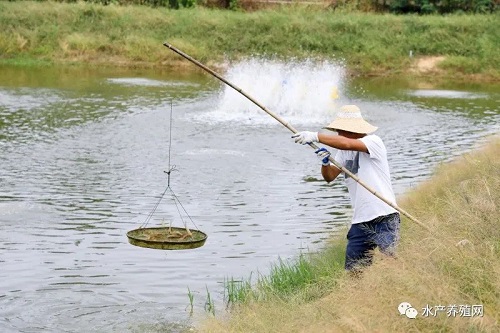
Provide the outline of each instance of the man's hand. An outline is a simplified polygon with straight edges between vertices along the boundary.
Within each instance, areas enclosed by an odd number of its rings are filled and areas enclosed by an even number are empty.
[[[315,152],[317,155],[322,161],[322,165],[325,166],[329,166],[330,164],[329,158],[331,154],[328,150],[324,148],[321,148],[315,151]]]
[[[318,132],[317,132],[304,131],[296,133],[291,137],[295,139],[295,143],[304,144],[302,145],[309,144],[314,142],[318,142]]]

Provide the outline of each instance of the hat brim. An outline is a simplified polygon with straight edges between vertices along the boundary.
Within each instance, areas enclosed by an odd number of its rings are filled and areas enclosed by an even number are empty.
[[[359,119],[337,119],[325,127],[322,128],[334,131],[341,130],[349,132],[363,134],[367,134],[375,132],[379,128],[372,125],[365,121],[365,120],[361,118]]]

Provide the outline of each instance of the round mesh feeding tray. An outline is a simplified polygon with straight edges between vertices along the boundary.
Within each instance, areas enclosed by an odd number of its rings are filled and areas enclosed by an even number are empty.
[[[203,246],[207,238],[206,234],[198,230],[189,230],[191,234],[184,228],[172,227],[155,227],[153,228],[139,228],[127,232],[127,236],[131,244],[139,247],[166,250],[171,250],[194,249]]]

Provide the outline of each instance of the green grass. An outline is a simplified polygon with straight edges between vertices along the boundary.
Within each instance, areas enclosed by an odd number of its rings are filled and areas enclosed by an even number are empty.
[[[248,279],[243,279],[237,280],[233,278],[225,281],[226,299],[228,306],[236,305],[251,302],[258,300],[265,300],[276,297],[285,299],[291,297],[297,297],[306,300],[310,300],[318,298],[324,295],[336,282],[336,278],[344,274],[345,241],[338,240],[321,251],[316,253],[301,254],[297,259],[289,261],[280,260],[272,265],[270,271],[267,275],[260,275],[254,285],[251,275]]]
[[[18,2],[0,2],[0,60],[27,58],[46,61],[132,66],[177,66],[181,58],[161,45],[165,40],[201,61],[216,64],[229,60],[255,55],[285,58],[308,58],[342,60],[352,72],[364,74],[404,73],[414,60],[408,56],[411,50],[416,57],[441,55],[450,58],[443,65],[443,71],[454,76],[476,74],[496,80],[500,75],[497,59],[500,42],[500,33],[496,23],[500,19],[499,14],[481,15],[420,16],[412,15],[404,16],[335,11],[309,8],[287,8],[257,11],[249,13],[201,8],[174,10],[141,6],[104,6],[80,2],[76,4],[22,1]]]

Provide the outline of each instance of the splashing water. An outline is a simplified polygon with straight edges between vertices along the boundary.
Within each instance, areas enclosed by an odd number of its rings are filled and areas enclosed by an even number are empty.
[[[328,62],[316,62],[309,60],[298,62],[281,62],[254,58],[236,64],[230,67],[225,76],[228,81],[240,88],[259,103],[288,122],[300,124],[323,123],[331,119],[342,100],[341,94],[344,76],[344,69],[340,65]],[[236,121],[246,123],[260,124],[275,123],[265,112],[241,94],[227,85],[224,85],[218,97],[218,104],[215,109],[204,114],[202,118],[207,121],[216,122]]]

